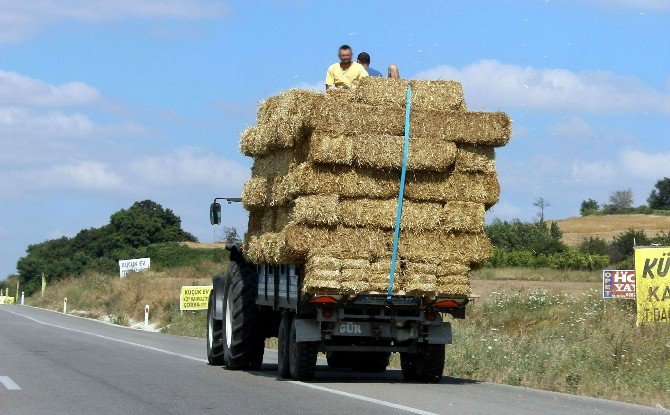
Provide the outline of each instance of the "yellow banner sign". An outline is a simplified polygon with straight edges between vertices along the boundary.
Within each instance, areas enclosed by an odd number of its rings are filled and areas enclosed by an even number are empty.
[[[213,286],[181,286],[180,303],[180,310],[184,311],[199,310],[206,310],[208,307],[209,296]]]
[[[637,323],[652,322],[670,322],[670,247],[639,247],[635,249],[635,267],[637,302]]]

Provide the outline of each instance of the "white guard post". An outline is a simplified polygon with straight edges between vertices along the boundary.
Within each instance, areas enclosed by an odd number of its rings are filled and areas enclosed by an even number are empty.
[[[67,297],[64,298],[63,307],[63,313],[66,314],[67,314]]]
[[[149,304],[145,305],[144,314],[144,329],[147,330],[149,325]]]

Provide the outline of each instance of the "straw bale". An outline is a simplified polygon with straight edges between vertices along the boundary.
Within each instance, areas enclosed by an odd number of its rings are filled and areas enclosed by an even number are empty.
[[[343,258],[367,258],[373,261],[388,250],[392,241],[388,234],[381,230],[364,228],[358,229],[350,228],[339,225],[334,233],[334,242]]]
[[[432,262],[406,262],[405,267],[404,274],[410,276],[415,275],[426,274],[438,276],[467,274],[470,268],[466,263]]]
[[[337,195],[313,195],[311,196],[303,196],[296,199],[292,214],[295,221],[301,224],[319,226],[333,226],[339,224],[339,200]]]
[[[308,160],[320,164],[352,165],[372,168],[389,170],[393,169],[398,170],[402,167],[404,146],[404,137],[400,136],[363,134],[358,136],[336,135],[320,132],[314,132],[309,141],[309,147]],[[445,171],[453,165],[457,151],[455,143],[443,140],[434,140],[412,137],[410,141],[410,150],[407,169],[411,171],[416,170]]]
[[[249,212],[249,217],[247,231],[248,234],[257,235],[263,232],[263,220],[266,214],[266,212],[262,210],[253,210]]]
[[[395,79],[368,77],[361,80],[352,94],[355,101],[371,105],[375,105],[404,108],[406,104],[407,87],[412,85],[412,110],[465,110],[465,102],[463,96],[463,90],[459,81],[432,81]]]
[[[276,209],[276,214],[274,226],[274,231],[279,231],[283,230],[286,225],[288,224],[291,219],[291,209],[284,207]]]
[[[268,201],[268,180],[264,177],[256,177],[250,179],[244,184],[242,194],[242,203],[245,209],[250,210],[264,208]]]
[[[324,166],[315,166],[309,163],[301,163],[284,176],[277,178],[272,186],[271,199],[271,206],[285,205],[299,195],[328,194],[338,194],[342,197],[351,198],[396,198],[399,190],[399,174],[377,171],[369,171],[348,167]],[[484,204],[488,207],[498,202],[500,189],[496,174],[470,173],[423,173],[408,173],[406,181],[405,196],[407,200],[444,202],[449,201],[466,201]]]
[[[485,206],[480,203],[452,201],[446,203],[441,213],[443,225],[442,229],[447,231],[470,232],[483,232],[485,221]]]
[[[451,80],[438,80],[434,81],[420,80],[412,80],[410,83],[412,87],[412,109],[423,110],[438,110],[442,111],[455,110],[466,111],[466,103],[464,99],[463,89],[460,82]]]
[[[474,172],[495,173],[495,148],[490,146],[459,145],[456,155],[455,164],[455,170],[458,172]]]
[[[408,261],[425,262],[459,262],[467,260],[471,263],[480,263],[485,261],[490,255],[492,247],[489,239],[484,233],[478,234],[464,233],[466,234],[446,234],[442,232],[425,232],[406,238],[400,238],[398,251],[400,257]]]
[[[259,157],[265,155],[269,152],[269,143],[272,139],[272,134],[269,128],[263,125],[247,127],[241,134],[239,147],[242,154],[252,157]]]
[[[361,259],[343,258],[340,263],[342,269],[365,269],[366,271],[370,271],[370,267],[371,265],[369,259]]]
[[[414,111],[410,118],[410,136],[438,139],[476,145],[503,146],[508,142],[511,136],[511,120],[506,114],[499,112],[430,111]],[[404,135],[404,111],[400,108],[352,104],[347,111],[343,111],[341,107],[328,100],[323,100],[318,102],[311,121],[311,127],[316,131],[338,134],[381,134],[397,136]]]
[[[437,278],[435,275],[427,274],[414,274],[411,276],[403,276],[400,280],[399,284],[406,293],[413,294],[427,294],[434,295],[437,287]]]
[[[471,293],[470,282],[466,275],[451,275],[447,276],[438,276],[436,284],[436,293],[439,295],[447,295],[466,296]]]
[[[327,250],[321,249],[314,249],[307,255],[305,263],[305,270],[310,270],[315,269],[322,270],[339,271],[342,266],[342,260],[333,256],[332,253]]]
[[[348,199],[340,202],[340,222],[344,225],[351,227],[368,227],[386,229],[395,229],[398,200],[394,199],[381,200],[373,199]],[[403,202],[403,208],[401,222],[401,229],[408,231],[427,230],[439,229],[443,209],[439,203],[429,203],[415,202],[407,200]]]
[[[267,156],[255,157],[251,170],[252,177],[273,177],[281,175],[286,175],[292,167],[294,167],[304,160],[300,157],[299,152],[293,149],[282,149],[273,152]]]
[[[275,225],[276,219],[277,209],[262,209],[263,215],[261,222],[261,233],[271,232],[275,232]]]
[[[309,142],[308,160],[314,162],[325,164],[348,165],[352,165],[354,158],[354,143],[359,137],[354,138],[343,135],[331,135],[320,133],[315,133],[310,137]]]
[[[410,84],[409,80],[401,79],[394,79],[384,78],[368,77],[360,80],[356,88],[352,93],[353,100],[364,104],[404,108],[406,104],[406,99],[407,89]]]
[[[353,139],[353,151],[355,164],[362,167],[385,169],[402,169],[404,146],[404,137],[385,135],[362,135]],[[412,171],[416,170],[445,171],[454,164],[456,153],[456,145],[452,142],[441,140],[433,140],[411,136],[410,141],[410,148],[408,159],[407,170]]]

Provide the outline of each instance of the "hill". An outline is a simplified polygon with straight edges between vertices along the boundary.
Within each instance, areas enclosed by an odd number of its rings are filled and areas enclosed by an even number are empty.
[[[609,242],[617,235],[631,228],[644,231],[648,236],[652,236],[659,232],[666,232],[670,231],[670,216],[635,214],[627,214],[625,215],[592,215],[581,217],[574,217],[555,221],[563,233],[563,242],[570,246],[578,246],[581,241],[589,237],[599,237]]]

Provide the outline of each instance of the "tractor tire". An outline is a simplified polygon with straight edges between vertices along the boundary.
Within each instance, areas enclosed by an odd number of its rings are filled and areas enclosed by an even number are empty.
[[[330,351],[326,353],[327,363],[329,367],[338,369],[343,368],[351,368],[351,358],[352,354],[351,352],[335,351]]]
[[[300,381],[308,381],[313,380],[315,374],[318,350],[316,342],[296,342],[296,318],[293,318],[291,324],[289,347],[289,360],[290,372],[292,379]]]
[[[353,354],[350,363],[351,370],[357,372],[380,373],[385,371],[389,364],[391,352],[360,352]]]
[[[223,351],[223,321],[215,319],[215,311],[214,313],[215,299],[214,290],[211,291],[209,298],[209,303],[207,313],[207,353],[208,363],[213,366],[220,366],[224,364]]]
[[[441,344],[429,344],[424,351],[416,353],[400,353],[401,364],[401,368],[404,380],[409,381],[415,381],[429,383],[439,383],[443,375],[445,360],[445,345]]]
[[[263,358],[265,337],[260,316],[260,310],[256,303],[257,287],[257,281],[256,268],[252,265],[235,262],[231,262],[223,287],[224,291],[223,314],[223,347],[224,365],[229,369],[244,369],[257,370],[261,368]]]
[[[289,354],[291,330],[291,325],[293,318],[292,313],[284,312],[282,315],[279,327],[278,340],[278,368],[279,376],[284,379],[288,379],[291,377],[290,368]]]

